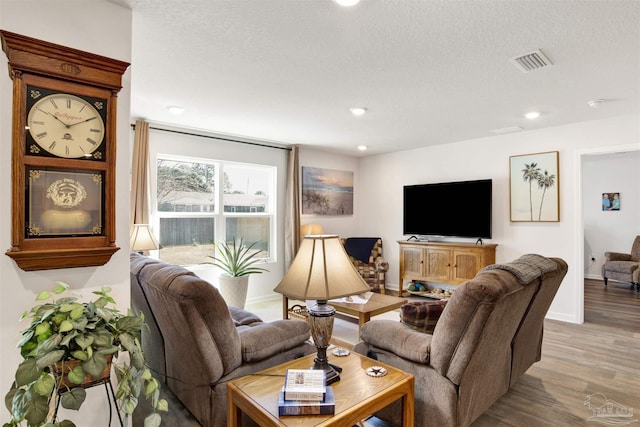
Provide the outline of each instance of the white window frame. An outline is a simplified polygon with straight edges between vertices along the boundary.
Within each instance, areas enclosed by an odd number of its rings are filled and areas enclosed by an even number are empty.
[[[263,258],[265,262],[270,263],[275,262],[277,257],[276,243],[277,215],[277,167],[272,165],[266,165],[208,158],[158,153],[153,170],[155,170],[155,176],[151,181],[151,214],[154,219],[154,227],[159,235],[161,218],[211,218],[214,224],[214,235],[219,242],[222,236],[226,236],[226,223],[228,218],[240,218],[244,217],[269,219],[269,257]],[[215,209],[211,212],[163,212],[158,210],[157,197],[157,165],[160,160],[174,161],[188,163],[210,164],[215,166]],[[242,212],[225,212],[223,203],[224,197],[224,184],[223,180],[225,165],[246,167],[250,169],[263,169],[269,173],[270,179],[268,194],[268,204],[264,213]],[[189,266],[204,266],[205,264],[190,264]]]

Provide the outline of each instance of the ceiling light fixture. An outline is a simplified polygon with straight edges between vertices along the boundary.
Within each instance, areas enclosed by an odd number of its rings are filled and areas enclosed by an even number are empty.
[[[534,119],[538,118],[541,114],[541,113],[536,111],[532,111],[525,114],[525,117],[528,119]]]
[[[357,116],[361,116],[365,114],[366,113],[368,109],[365,107],[353,107],[349,109],[353,115]]]
[[[359,145],[358,148],[358,150],[363,151],[367,150],[368,147],[365,145]]]
[[[358,4],[360,0],[334,0],[338,5],[346,7],[350,7],[355,5]]]
[[[184,112],[184,108],[179,106],[168,106],[167,108],[171,114],[178,115],[182,114]]]

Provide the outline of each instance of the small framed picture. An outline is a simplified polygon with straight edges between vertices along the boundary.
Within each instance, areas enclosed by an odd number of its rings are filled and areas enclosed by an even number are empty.
[[[608,193],[602,193],[602,211],[619,211],[621,202],[620,197],[620,192],[612,192]]]

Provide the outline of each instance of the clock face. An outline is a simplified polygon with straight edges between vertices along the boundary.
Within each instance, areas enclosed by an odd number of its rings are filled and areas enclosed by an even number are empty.
[[[104,121],[106,106],[106,100],[78,96],[66,93],[52,93],[46,89],[29,88],[27,126],[28,126],[27,155],[46,155],[41,150],[55,157],[94,160],[104,160],[104,148],[105,126]]]

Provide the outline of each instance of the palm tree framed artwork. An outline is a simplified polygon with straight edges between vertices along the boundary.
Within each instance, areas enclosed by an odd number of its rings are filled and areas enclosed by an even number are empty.
[[[515,222],[559,222],[559,151],[546,152],[514,156],[510,156],[510,221]]]

